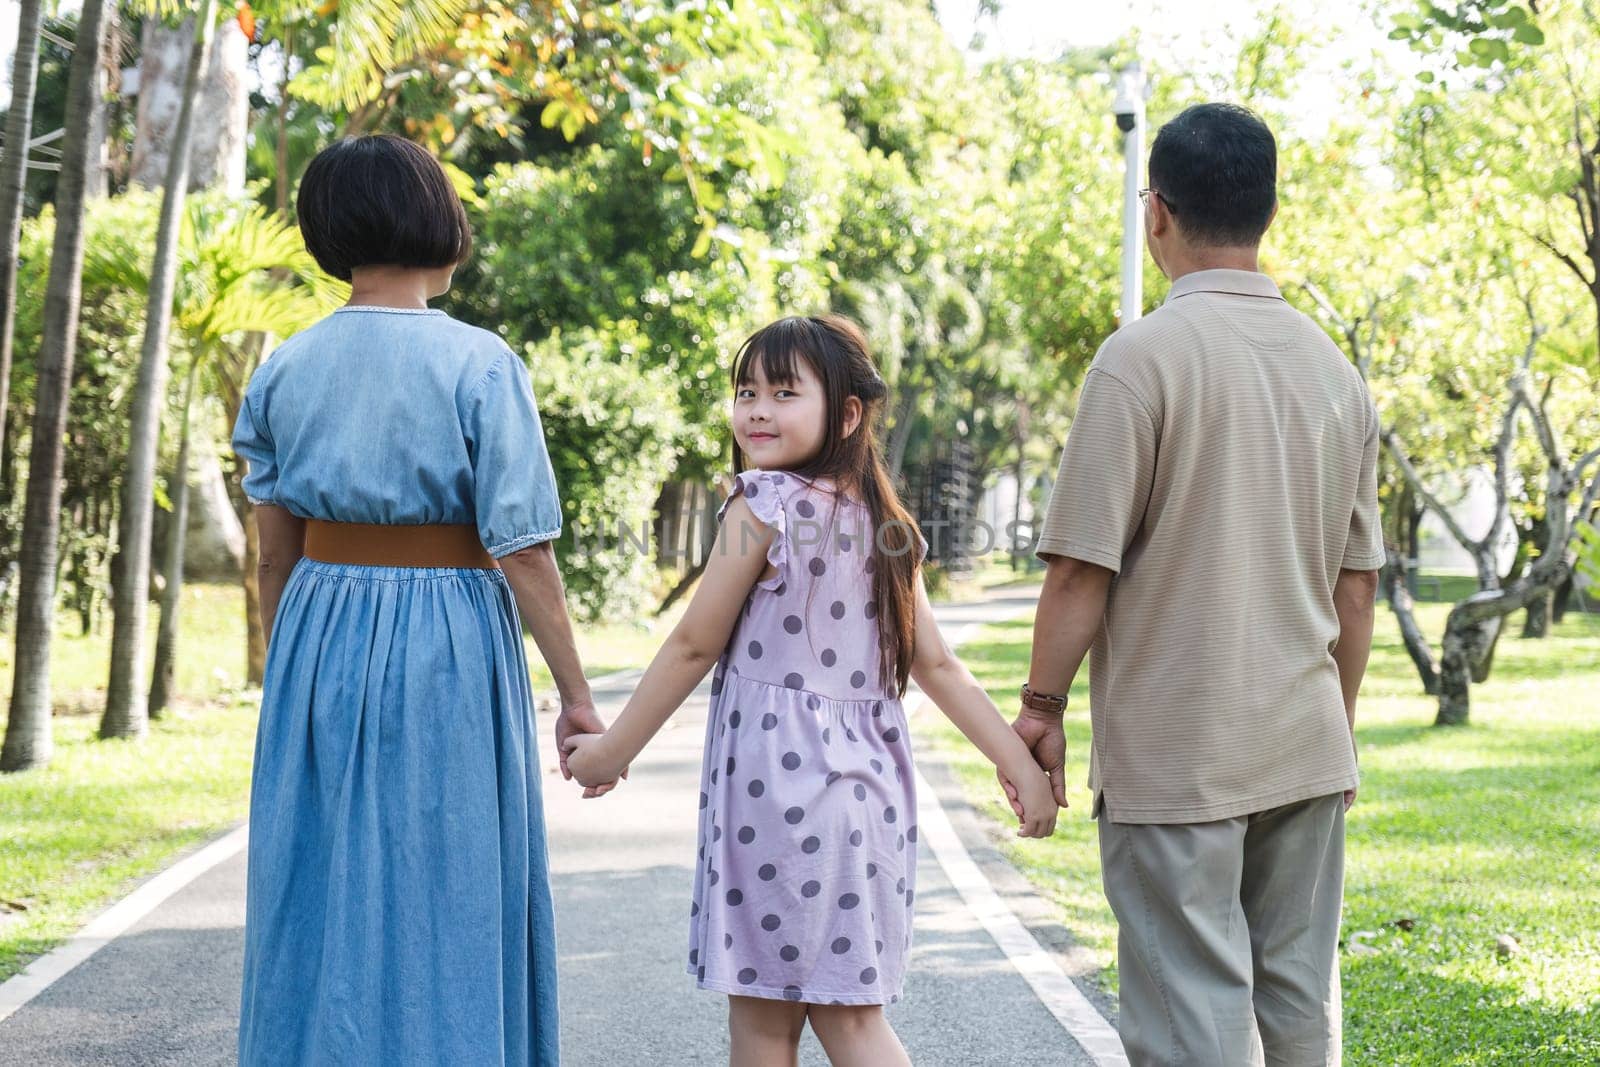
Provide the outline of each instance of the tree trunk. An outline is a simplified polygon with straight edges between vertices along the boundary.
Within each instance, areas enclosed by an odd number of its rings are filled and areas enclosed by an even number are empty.
[[[1544,638],[1548,636],[1553,618],[1553,597],[1550,592],[1538,594],[1527,606],[1522,638],[1535,639]]]
[[[236,196],[244,190],[248,112],[247,66],[249,45],[236,20],[230,19],[218,26],[196,102],[205,120],[192,132],[187,192],[219,187]],[[195,38],[195,25],[192,16],[179,26],[164,25],[157,19],[146,20],[141,43],[140,82],[130,179],[148,189],[163,188],[186,92],[188,64]]]
[[[184,581],[184,561],[190,492],[188,484],[191,431],[191,413],[198,362],[191,365],[185,387],[181,419],[180,442],[171,494],[173,513],[168,533],[165,557],[165,581],[162,593],[160,618],[151,687],[148,703],[149,715],[154,720],[165,709],[175,691],[173,684],[178,626]]]
[[[280,81],[278,89],[276,144],[275,148],[276,172],[274,179],[275,206],[278,214],[287,220],[293,220],[289,208],[289,153],[288,138],[289,80],[294,58],[293,22],[284,26],[281,39],[282,56]]]
[[[1011,535],[1007,538],[1004,549],[1008,557],[1010,568],[1014,573],[1023,568],[1023,555],[1015,550],[1015,544],[1020,526],[1024,492],[1025,458],[1026,435],[1022,428],[1024,424],[1020,418],[1017,423],[1018,431],[1013,442],[1016,450],[1013,469],[1014,493],[1011,526]]]
[[[900,402],[897,406],[895,424],[890,428],[887,452],[887,463],[891,480],[897,483],[901,481],[905,456],[914,423],[914,417],[921,390],[911,386],[903,386]]]
[[[1505,629],[1505,619],[1497,617],[1477,624],[1467,630],[1472,682],[1481,684],[1487,681],[1491,673],[1499,640]]]
[[[658,563],[681,573],[687,568],[681,537],[686,483],[680,479],[673,478],[664,484],[658,499],[660,532],[658,542]],[[613,535],[615,531],[601,530],[602,538]]]
[[[109,105],[108,100],[113,65],[119,52],[115,45],[119,37],[120,13],[116,4],[112,4],[106,11],[105,54],[97,69],[92,98],[93,107],[89,115],[90,129],[89,153],[85,166],[85,196],[87,200],[101,199],[109,195],[108,140]]]
[[[702,562],[690,567],[663,599],[654,613],[657,618],[663,615],[687,592],[703,573],[706,565]]]
[[[137,677],[143,667],[148,596],[153,488],[161,419],[167,384],[167,336],[170,326],[176,278],[180,222],[187,188],[189,147],[199,86],[205,71],[214,22],[215,0],[206,0],[199,12],[185,91],[172,146],[150,279],[144,338],[130,413],[128,465],[123,483],[119,540],[123,560],[122,581],[114,591],[112,650],[106,709],[99,728],[101,737],[140,737],[147,728],[146,691]]]
[[[84,0],[80,15],[77,43],[70,65],[62,162],[57,184],[56,223],[39,350],[36,357],[35,410],[23,533],[13,690],[4,745],[0,752],[0,770],[15,771],[43,765],[52,756],[50,656],[53,635],[63,448],[78,326],[83,258],[83,212],[93,97],[107,22],[105,0]]]
[[[1412,596],[1407,584],[1407,570],[1402,552],[1390,549],[1385,576],[1387,600],[1398,622],[1405,648],[1418,672],[1426,694],[1435,696],[1439,691],[1439,677],[1428,642],[1415,618]]]
[[[14,549],[14,529],[11,523],[16,486],[17,438],[21,435],[13,424],[16,420],[14,412],[8,412],[6,421],[0,425],[0,630],[6,629],[15,592],[16,574],[16,555]]]
[[[31,116],[36,94],[39,31],[42,17],[40,0],[21,0],[12,78],[12,101],[5,128],[5,151],[0,157],[0,428],[6,424],[13,353],[19,244],[28,153],[26,149],[31,136]]]
[[[1556,626],[1563,622],[1567,611],[1573,598],[1575,586],[1575,574],[1569,574],[1565,580],[1559,585],[1551,599],[1551,623]]]
[[[249,41],[235,18],[226,18],[216,28],[210,59],[198,103],[207,119],[194,130],[190,153],[189,191],[219,188],[233,196],[243,195],[246,178],[246,154],[249,115],[248,64]]]
[[[1442,660],[1439,681],[1439,702],[1435,726],[1465,725],[1469,720],[1470,700],[1470,685],[1469,668],[1460,650],[1451,651],[1448,646]]]
[[[244,549],[243,528],[230,494],[225,475],[205,433],[201,431],[192,435],[189,472],[188,524],[185,536],[185,581],[237,582],[241,572]],[[197,403],[204,403],[204,396],[197,396]]]
[[[703,574],[711,558],[718,529],[716,515],[718,494],[722,486],[709,487],[698,483],[683,483],[694,502],[691,507],[690,524],[695,533],[693,537],[694,549],[693,554],[684,558],[687,568],[681,577],[658,605],[654,613],[657,618],[666,613],[694,584]]]

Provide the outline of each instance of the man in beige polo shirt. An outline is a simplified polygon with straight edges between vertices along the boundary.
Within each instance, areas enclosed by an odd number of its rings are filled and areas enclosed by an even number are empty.
[[[1362,378],[1318,326],[1288,305],[1257,263],[1257,247],[1275,212],[1276,149],[1269,128],[1245,109],[1210,103],[1190,108],[1160,130],[1151,149],[1145,221],[1151,255],[1173,284],[1165,305],[1108,338],[1087,374],[1037,549],[1049,567],[1036,617],[1030,675],[1017,728],[1061,792],[1065,745],[1057,706],[1091,647],[1092,787],[1106,893],[1119,922],[1120,1030],[1134,1065],[1337,1064],[1341,1053],[1337,947],[1343,879],[1344,814],[1355,796],[1354,705],[1370,646],[1377,572],[1383,561],[1375,485],[1378,420]]]

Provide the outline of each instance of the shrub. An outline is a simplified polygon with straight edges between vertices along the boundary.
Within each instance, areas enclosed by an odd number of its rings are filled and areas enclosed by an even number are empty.
[[[643,365],[646,343],[637,326],[625,321],[605,331],[582,329],[567,333],[556,330],[543,340],[525,345],[552,464],[561,493],[564,527],[560,545],[569,605],[575,617],[585,621],[634,617],[641,613],[652,593],[655,563],[648,543],[653,507],[661,487],[673,470],[674,444],[684,432],[677,385],[668,369]]]

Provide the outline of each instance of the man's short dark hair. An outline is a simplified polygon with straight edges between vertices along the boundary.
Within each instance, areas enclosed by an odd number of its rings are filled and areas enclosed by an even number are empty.
[[[296,201],[297,216],[306,247],[326,273],[349,282],[354,268],[381,265],[430,268],[458,265],[468,257],[472,243],[471,228],[458,195],[440,164],[423,147],[389,134],[342,139],[318,153],[303,173]]]
[[[1189,241],[1202,246],[1252,246],[1259,243],[1269,224],[1276,201],[1276,145],[1272,132],[1256,114],[1242,107],[1222,102],[1191,106],[1160,129],[1152,146],[1148,167],[1150,184],[1171,210],[1182,233]]]

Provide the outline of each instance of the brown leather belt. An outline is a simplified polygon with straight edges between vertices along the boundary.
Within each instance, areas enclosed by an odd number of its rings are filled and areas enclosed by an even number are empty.
[[[303,552],[308,559],[335,564],[400,567],[437,568],[478,568],[499,569],[498,561],[488,553],[474,525],[391,525],[346,523],[307,519]]]

